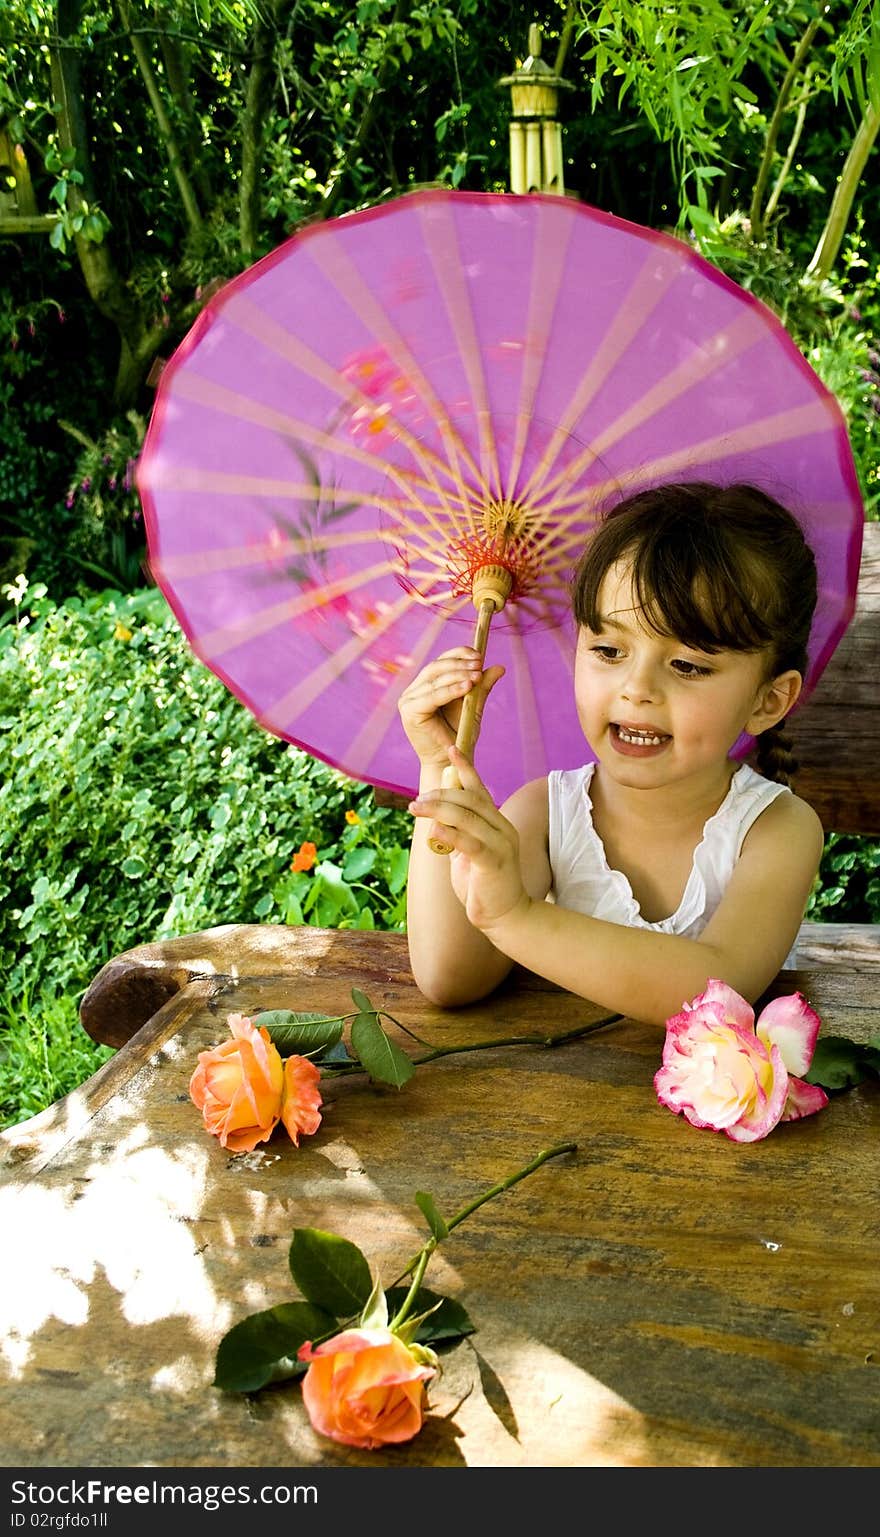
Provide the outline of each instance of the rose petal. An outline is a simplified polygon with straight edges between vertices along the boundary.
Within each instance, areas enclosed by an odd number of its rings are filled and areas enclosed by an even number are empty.
[[[798,1078],[790,1076],[788,1095],[781,1120],[786,1121],[798,1119],[817,1112],[829,1104],[829,1096],[821,1086],[809,1084]]]
[[[310,1135],[317,1131],[321,1123],[320,1109],[322,1098],[318,1088],[320,1080],[320,1071],[309,1059],[301,1056],[292,1056],[284,1062],[281,1107],[281,1119],[295,1146],[299,1146],[299,1135]]]
[[[800,992],[771,1000],[762,1011],[757,1021],[756,1030],[758,1037],[777,1046],[789,1073],[803,1075],[808,1069],[814,1052],[821,1020]]]
[[[770,1050],[770,1064],[773,1074],[771,1092],[765,1095],[763,1087],[751,1112],[745,1112],[739,1121],[726,1129],[726,1135],[732,1140],[739,1142],[750,1142],[764,1138],[778,1123],[782,1116],[788,1092],[789,1078],[779,1050],[773,1045]]]
[[[726,984],[718,979],[710,978],[704,993],[689,1006],[693,1009],[704,1003],[714,1003],[722,1010],[722,1016],[726,1023],[734,1024],[751,1032],[754,1027],[754,1011],[745,999]]]

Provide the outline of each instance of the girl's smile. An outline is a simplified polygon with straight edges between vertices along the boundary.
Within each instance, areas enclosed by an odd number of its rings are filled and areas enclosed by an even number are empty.
[[[671,737],[649,726],[640,726],[622,722],[611,723],[610,738],[612,747],[623,756],[652,757],[662,752],[671,741]]]

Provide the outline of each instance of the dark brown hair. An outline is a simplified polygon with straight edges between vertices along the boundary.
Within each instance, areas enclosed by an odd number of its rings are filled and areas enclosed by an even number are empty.
[[[600,628],[599,591],[608,569],[619,561],[631,566],[634,595],[647,623],[659,634],[710,653],[720,650],[767,652],[767,679],[791,669],[806,674],[810,630],[817,599],[816,561],[798,520],[777,501],[750,484],[722,487],[699,481],[659,486],[630,496],[605,514],[588,543],[571,582],[575,621],[595,631]],[[757,767],[768,777],[787,784],[797,769],[781,721],[757,738]]]

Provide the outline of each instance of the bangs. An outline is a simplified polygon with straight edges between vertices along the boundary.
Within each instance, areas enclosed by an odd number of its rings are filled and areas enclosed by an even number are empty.
[[[648,541],[633,549],[622,552],[621,564],[629,569],[634,599],[647,626],[655,633],[709,653],[725,650],[746,651],[759,650],[771,643],[774,633],[773,592],[766,590],[767,584],[750,583],[751,591],[742,591],[742,572],[735,574],[723,559],[712,560],[689,541],[684,550],[668,549],[659,541]],[[604,571],[588,599],[593,619],[600,620],[599,599]]]

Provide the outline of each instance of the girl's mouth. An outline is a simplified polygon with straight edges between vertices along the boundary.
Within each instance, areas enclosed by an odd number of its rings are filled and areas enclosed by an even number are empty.
[[[672,739],[669,735],[658,732],[653,729],[615,723],[611,723],[610,736],[612,744],[616,751],[626,756],[651,757],[661,753]]]

